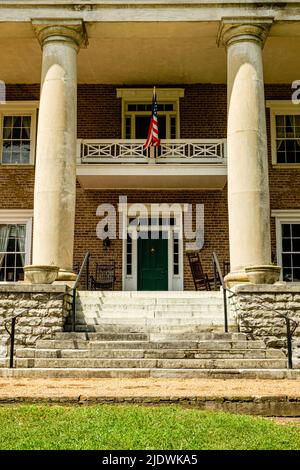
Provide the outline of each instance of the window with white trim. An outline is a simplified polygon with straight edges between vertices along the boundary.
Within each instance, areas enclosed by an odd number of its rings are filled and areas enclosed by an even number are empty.
[[[288,282],[300,282],[300,210],[273,210],[271,215],[275,217],[276,225],[276,235],[277,257],[277,262],[282,268],[282,280]]]
[[[32,218],[27,212],[23,218],[20,210],[21,217],[19,214],[14,217],[14,211],[10,214],[1,215],[2,210],[0,213],[0,282],[16,282],[24,279],[24,275],[23,266],[30,263]]]
[[[1,165],[29,165],[34,163],[36,134],[36,124],[37,104],[31,102],[25,103],[13,102],[0,107],[1,139],[1,151]]]
[[[153,88],[146,89],[142,88],[133,89],[129,88],[121,89],[117,89],[117,97],[122,99],[122,138],[127,139],[146,139],[149,126],[152,108],[152,104]],[[158,121],[159,125],[159,135],[161,139],[166,139],[171,140],[180,138],[179,105],[180,98],[184,98],[184,89],[180,88],[157,88]]]
[[[296,282],[300,282],[300,220],[299,223],[282,223],[282,260],[283,280],[286,281]]]
[[[300,164],[300,108],[286,101],[273,101],[267,103],[270,108],[271,128],[272,152],[272,163],[274,164],[295,165]]]
[[[149,125],[152,112],[152,103],[126,103],[125,112],[125,139],[147,139]],[[178,134],[176,112],[176,103],[158,103],[158,115],[159,135],[161,139],[176,139]]]

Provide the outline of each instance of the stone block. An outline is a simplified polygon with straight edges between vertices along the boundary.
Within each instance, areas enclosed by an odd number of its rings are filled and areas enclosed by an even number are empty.
[[[48,302],[49,300],[49,294],[45,293],[37,293],[35,294],[31,294],[32,301],[33,300],[35,300],[41,302]]]

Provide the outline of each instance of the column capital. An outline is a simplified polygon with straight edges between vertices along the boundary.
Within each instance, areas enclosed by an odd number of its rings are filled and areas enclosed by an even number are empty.
[[[87,46],[88,39],[84,23],[81,19],[70,20],[66,19],[48,20],[50,19],[32,19],[32,25],[34,32],[42,47],[49,42],[67,42],[72,44],[77,49]]]
[[[273,22],[273,18],[258,18],[222,18],[218,33],[217,42],[218,46],[228,47],[232,44],[239,42],[254,42],[258,43],[263,47],[270,28]]]

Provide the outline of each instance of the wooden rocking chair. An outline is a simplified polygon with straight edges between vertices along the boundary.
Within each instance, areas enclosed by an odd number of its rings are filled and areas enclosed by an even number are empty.
[[[206,290],[210,291],[211,287],[210,282],[212,282],[213,278],[209,279],[207,273],[204,273],[200,257],[199,252],[188,252],[187,255],[189,262],[190,267],[192,274],[195,287],[196,290]]]
[[[115,263],[107,264],[100,264],[96,263],[95,277],[91,275],[90,278],[90,284],[91,290],[114,290],[114,286],[116,278],[115,275]]]

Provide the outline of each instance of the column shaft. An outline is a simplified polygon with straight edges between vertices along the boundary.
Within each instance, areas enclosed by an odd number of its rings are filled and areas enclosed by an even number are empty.
[[[263,35],[266,29],[262,26],[241,25],[232,27],[224,37],[227,48],[228,75],[228,193],[231,274],[228,277],[237,282],[246,281],[245,267],[267,265],[271,264],[270,224],[267,141],[265,111],[263,71],[262,56]]]
[[[77,54],[79,41],[73,29],[56,26],[49,26],[42,29],[39,34],[43,50],[40,106],[38,126],[34,204],[33,261],[33,265],[57,266],[59,270],[58,280],[69,280],[75,278],[72,273],[73,263],[74,228],[76,192],[76,149],[77,127]]]

